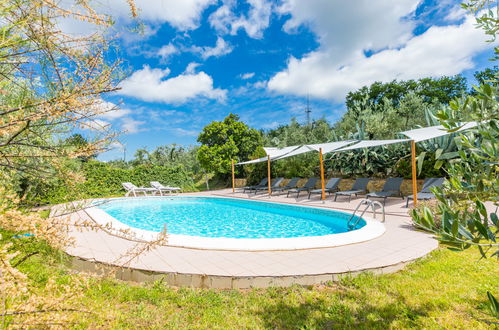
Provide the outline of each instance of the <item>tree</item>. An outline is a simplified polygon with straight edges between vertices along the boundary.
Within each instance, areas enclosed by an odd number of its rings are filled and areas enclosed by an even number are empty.
[[[231,172],[231,160],[239,161],[248,160],[255,151],[257,147],[262,146],[262,137],[260,133],[239,120],[239,116],[231,113],[222,122],[214,121],[204,127],[198,138],[198,142],[202,144],[198,150],[197,155],[202,167],[219,175],[225,176]]]
[[[103,106],[102,96],[116,90],[121,76],[120,61],[110,61],[107,52],[112,43],[106,30],[113,23],[109,16],[98,14],[92,7],[93,1],[79,0],[74,2],[45,0],[0,0],[0,219],[0,227],[16,234],[30,234],[17,244],[31,244],[35,250],[40,239],[57,248],[69,243],[67,218],[44,218],[35,213],[27,213],[22,208],[21,200],[15,193],[21,177],[30,177],[41,179],[59,178],[69,186],[82,181],[82,176],[66,165],[69,159],[92,155],[105,149],[114,134],[108,130],[99,131],[91,141],[72,143],[61,138],[79,129],[95,127],[95,116],[111,110]],[[26,276],[11,265],[18,254],[16,247],[5,243],[0,239],[0,315],[3,327],[8,327],[11,321],[19,327],[50,327],[54,320],[64,328],[68,308],[79,298],[78,283],[66,286],[49,280],[45,288],[46,295],[41,297],[30,287]],[[84,21],[96,27],[95,32],[84,36],[65,33],[60,24],[63,19]],[[25,255],[16,260],[18,264],[31,255]],[[133,3],[129,0],[131,11],[135,14]]]
[[[424,99],[424,101],[429,103],[435,101],[442,104],[448,104],[452,99],[461,95],[467,91],[466,80],[462,75],[456,75],[450,77],[446,76],[437,78],[424,78],[417,80],[400,81],[394,80],[388,83],[376,82],[369,86],[365,86],[355,91],[348,93],[346,97],[346,105],[348,109],[352,109],[356,103],[365,100],[371,104],[381,104],[385,98],[391,101],[394,106],[397,106],[402,99],[409,93],[414,93]]]
[[[353,107],[348,109],[341,119],[335,124],[335,128],[339,134],[345,135],[352,134],[358,131],[359,127],[364,127],[366,138],[373,139],[389,139],[396,138],[395,134],[402,131],[420,126],[426,125],[426,113],[435,113],[441,105],[435,102],[427,102],[423,97],[418,95],[414,92],[409,92],[397,101],[397,105],[390,99],[386,97],[379,103],[373,103],[366,97],[360,101],[355,101]]]
[[[498,81],[499,69],[499,67],[496,65],[491,68],[487,68],[481,71],[475,71],[474,76],[477,81],[479,85],[485,84],[487,83],[488,84],[497,85]],[[473,88],[472,93],[476,95],[476,92]]]

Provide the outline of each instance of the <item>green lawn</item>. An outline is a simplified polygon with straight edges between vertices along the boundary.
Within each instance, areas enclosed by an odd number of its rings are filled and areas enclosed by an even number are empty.
[[[93,312],[93,314],[74,313],[76,327],[89,327],[204,328],[234,329],[241,328],[347,328],[351,327],[372,328],[444,328],[483,329],[493,327],[485,321],[495,321],[488,311],[486,291],[492,291],[499,297],[499,267],[497,259],[479,260],[479,254],[474,251],[454,252],[444,249],[439,249],[426,258],[410,265],[404,270],[394,274],[378,276],[367,274],[322,286],[239,290],[213,290],[170,287],[160,282],[143,284],[136,284],[94,277],[90,279],[90,285],[84,289],[84,295],[77,308]],[[33,290],[43,292],[47,279],[52,278],[62,284],[73,281],[72,275],[66,266],[68,259],[64,254],[40,244],[36,248],[42,248],[42,253],[32,256],[20,265],[19,269],[28,274],[33,284]],[[11,234],[1,231],[4,240],[10,240]],[[35,248],[29,244],[22,249],[27,253]],[[13,240],[18,244],[24,240]]]

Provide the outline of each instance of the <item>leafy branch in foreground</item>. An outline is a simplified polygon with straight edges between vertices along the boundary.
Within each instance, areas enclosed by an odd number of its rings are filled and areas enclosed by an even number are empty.
[[[101,96],[116,90],[122,76],[119,60],[110,62],[107,55],[110,42],[105,31],[112,23],[110,17],[96,12],[88,0],[63,1],[43,0],[0,0],[0,228],[13,232],[16,244],[9,243],[9,239],[0,237],[0,328],[15,325],[21,327],[59,325],[68,324],[73,317],[64,311],[78,310],[79,299],[88,281],[83,277],[77,277],[70,284],[58,283],[52,279],[46,281],[42,295],[22,272],[12,265],[23,263],[29,256],[19,256],[19,247],[28,245],[39,249],[37,242],[44,242],[55,248],[60,248],[70,243],[67,233],[71,224],[68,219],[44,218],[34,212],[27,212],[20,207],[22,199],[18,198],[14,187],[21,178],[48,178],[59,177],[69,184],[82,181],[81,175],[67,168],[66,163],[72,158],[89,156],[105,149],[114,134],[104,126],[95,131],[92,141],[84,144],[67,143],[66,137],[74,131],[94,127],[98,122],[95,117],[105,112],[115,110],[105,106]],[[82,35],[65,33],[60,24],[62,20],[84,21],[89,25],[89,33]],[[131,12],[136,12],[130,0]]]
[[[499,99],[498,77],[495,76],[488,82],[475,87],[476,94],[463,100],[453,101],[448,108],[441,110],[437,115],[442,125],[450,132],[456,132],[461,126],[460,122],[475,121],[479,124],[465,133],[458,134],[455,140],[459,148],[459,156],[447,168],[449,178],[443,188],[434,190],[438,202],[437,209],[433,210],[426,206],[410,211],[416,226],[433,232],[441,242],[457,250],[463,250],[474,246],[479,250],[483,258],[492,257],[499,259],[499,222],[497,212],[499,205]],[[499,23],[498,6],[493,12],[490,1],[474,0],[462,6],[473,14],[477,14],[477,25],[493,38],[489,41],[496,40]],[[487,292],[491,313],[499,317],[498,302],[491,292]],[[496,58],[499,53],[495,46]]]

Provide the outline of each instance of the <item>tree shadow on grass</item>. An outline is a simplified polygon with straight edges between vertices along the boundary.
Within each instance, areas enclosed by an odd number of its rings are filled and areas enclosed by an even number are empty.
[[[327,300],[323,298],[316,298],[311,301],[299,303],[282,300],[275,304],[264,306],[259,314],[266,328],[279,329],[308,329],[312,328],[329,329],[359,328],[374,329],[372,328],[385,329],[393,327],[396,320],[398,327],[417,327],[417,319],[428,315],[435,306],[423,305],[416,308],[408,305],[404,297],[390,293],[390,302],[377,305],[366,295],[360,296],[347,293],[346,295],[330,292],[334,295],[338,295],[338,299]]]

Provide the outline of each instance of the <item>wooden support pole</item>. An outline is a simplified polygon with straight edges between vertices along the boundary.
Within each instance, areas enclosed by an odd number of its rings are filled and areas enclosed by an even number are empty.
[[[414,140],[411,140],[411,154],[412,174],[412,182],[413,198],[413,202],[414,206],[417,206],[417,179],[416,158],[416,144]]]
[[[270,156],[269,154],[267,158],[268,172],[268,193],[270,197],[271,194],[271,175],[270,160]]]
[[[235,171],[234,167],[235,167],[234,161],[232,158],[232,165],[231,163],[232,167],[232,190],[234,194],[235,192]]]
[[[325,195],[325,189],[324,174],[324,170],[323,157],[322,148],[320,148],[319,151],[320,166],[321,184],[321,199],[324,200],[325,200],[326,196]]]

